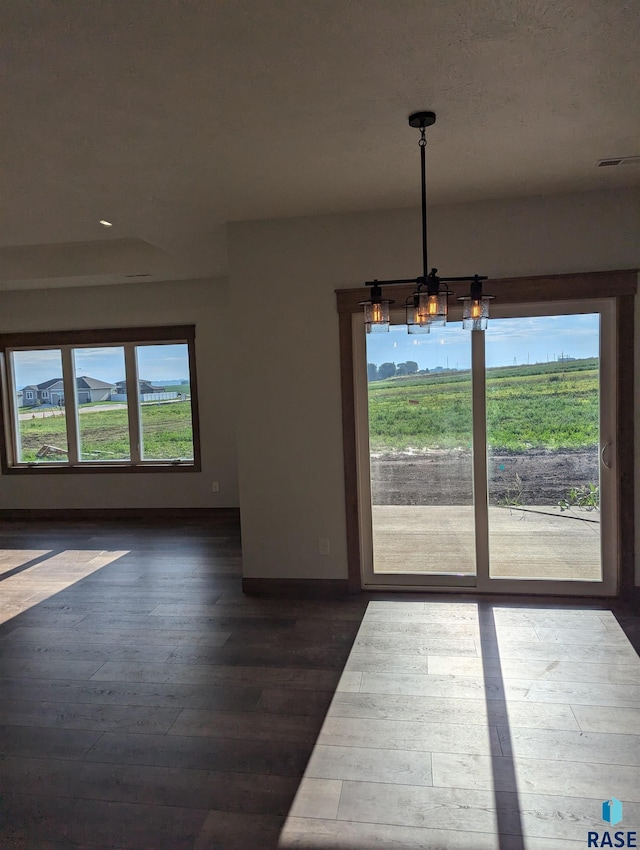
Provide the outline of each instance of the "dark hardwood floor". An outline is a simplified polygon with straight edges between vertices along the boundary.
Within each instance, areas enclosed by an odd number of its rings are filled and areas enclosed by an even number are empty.
[[[107,850],[262,850],[276,847],[370,600],[357,596],[334,601],[268,600],[242,595],[239,529],[232,524],[181,520],[176,522],[0,522],[0,847],[4,850],[51,850],[87,848]],[[349,701],[365,677],[406,660],[408,673],[421,664],[400,627],[374,627],[371,638],[366,631],[359,638],[363,648],[347,668],[341,689],[344,705],[326,732],[349,755],[338,733],[353,713]],[[340,838],[291,837],[289,847],[425,846],[408,837],[398,844],[387,827],[371,826],[379,801],[368,816],[368,840],[353,832],[358,816],[349,819]],[[342,789],[341,779],[311,778],[312,802],[298,794],[297,809],[319,820],[336,817],[330,797]],[[360,748],[368,758],[380,754],[379,766],[368,760],[367,777],[374,783],[376,770],[393,774],[395,757],[365,743]],[[638,616],[627,610],[617,618],[638,646]],[[475,655],[474,631],[469,639],[456,638],[457,656]],[[432,781],[417,764],[411,774],[418,788]],[[359,787],[357,782],[345,782],[344,807]],[[371,716],[379,698],[363,696]],[[442,638],[448,616],[433,630]],[[394,655],[382,657],[385,639]],[[432,628],[428,617],[421,634]]]
[[[247,598],[242,593],[239,531],[233,524],[117,522],[96,523],[0,522],[0,847],[5,848],[172,848],[246,848],[275,846],[367,605],[355,597],[342,602],[277,601]]]

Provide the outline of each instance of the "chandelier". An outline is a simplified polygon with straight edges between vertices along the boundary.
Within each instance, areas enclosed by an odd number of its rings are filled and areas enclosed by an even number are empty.
[[[439,277],[437,268],[428,268],[427,239],[426,167],[426,128],[434,124],[436,120],[435,112],[421,111],[410,114],[408,121],[410,126],[420,130],[419,142],[421,166],[422,210],[422,254],[423,266],[422,275],[417,278],[367,281],[365,285],[372,287],[370,300],[360,302],[364,307],[366,333],[390,331],[390,305],[396,302],[383,297],[382,286],[415,284],[415,290],[405,303],[407,329],[410,334],[428,334],[433,327],[444,326],[447,321],[449,296],[453,294],[446,284],[454,282],[470,282],[470,294],[457,299],[463,303],[463,328],[473,330],[486,330],[489,313],[489,302],[494,296],[483,295],[482,282],[488,277],[477,275],[462,277]]]

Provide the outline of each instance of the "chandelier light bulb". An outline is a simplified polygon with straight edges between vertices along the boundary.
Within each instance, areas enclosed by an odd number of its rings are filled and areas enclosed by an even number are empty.
[[[490,297],[485,296],[483,297],[466,297],[462,299],[463,305],[463,320],[462,325],[464,329],[475,331],[486,330],[488,325]]]
[[[382,301],[380,302],[374,302],[369,305],[365,305],[365,324],[367,333],[375,333],[388,332],[390,323],[389,306],[390,301]]]
[[[448,298],[446,293],[439,293],[437,294],[428,294],[424,296],[425,304],[424,314],[426,319],[432,327],[443,326],[446,324],[448,312]]]
[[[371,299],[360,304],[364,305],[365,317],[365,327],[367,333],[389,332],[390,316],[389,306],[394,302],[383,298],[381,289],[377,282],[374,282],[371,294]]]

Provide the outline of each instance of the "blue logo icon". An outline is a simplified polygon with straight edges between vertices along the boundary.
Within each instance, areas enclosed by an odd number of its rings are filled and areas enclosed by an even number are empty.
[[[638,833],[634,830],[619,830],[615,831],[605,830],[601,832],[593,830],[587,833],[587,848],[594,848],[638,848]],[[608,824],[615,826],[621,822],[623,815],[623,805],[621,801],[613,797],[602,803],[602,820]]]
[[[622,819],[622,802],[614,797],[609,800],[602,802],[602,820],[610,824],[617,825]]]

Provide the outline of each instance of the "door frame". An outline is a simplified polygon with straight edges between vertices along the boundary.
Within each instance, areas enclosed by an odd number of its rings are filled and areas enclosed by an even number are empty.
[[[634,343],[634,298],[637,288],[638,270],[615,271],[489,280],[486,285],[487,292],[497,296],[499,305],[521,305],[545,302],[580,302],[586,311],[590,300],[615,299],[615,353],[617,426],[614,438],[615,490],[619,507],[616,526],[619,569],[616,586],[605,591],[600,583],[590,594],[587,589],[580,593],[566,582],[556,584],[556,591],[573,595],[602,596],[608,594],[632,595],[634,589],[635,553],[633,405],[634,393],[633,347]],[[358,415],[355,378],[356,357],[355,342],[360,322],[356,318],[362,309],[359,303],[370,295],[367,288],[336,290],[339,319],[343,430],[343,455],[345,491],[349,588],[353,593],[362,590],[361,568],[364,536],[367,532],[362,523],[361,499],[367,494],[360,491],[358,460]],[[548,587],[530,586],[534,582],[519,583],[514,587],[491,581],[488,588],[483,581],[477,586],[473,578],[473,592],[548,593]],[[411,285],[394,287],[394,296],[400,304],[413,292]],[[451,587],[402,585],[402,589],[426,591],[451,590]],[[458,296],[466,294],[462,284],[454,284],[452,302]],[[452,589],[464,591],[464,584]]]

